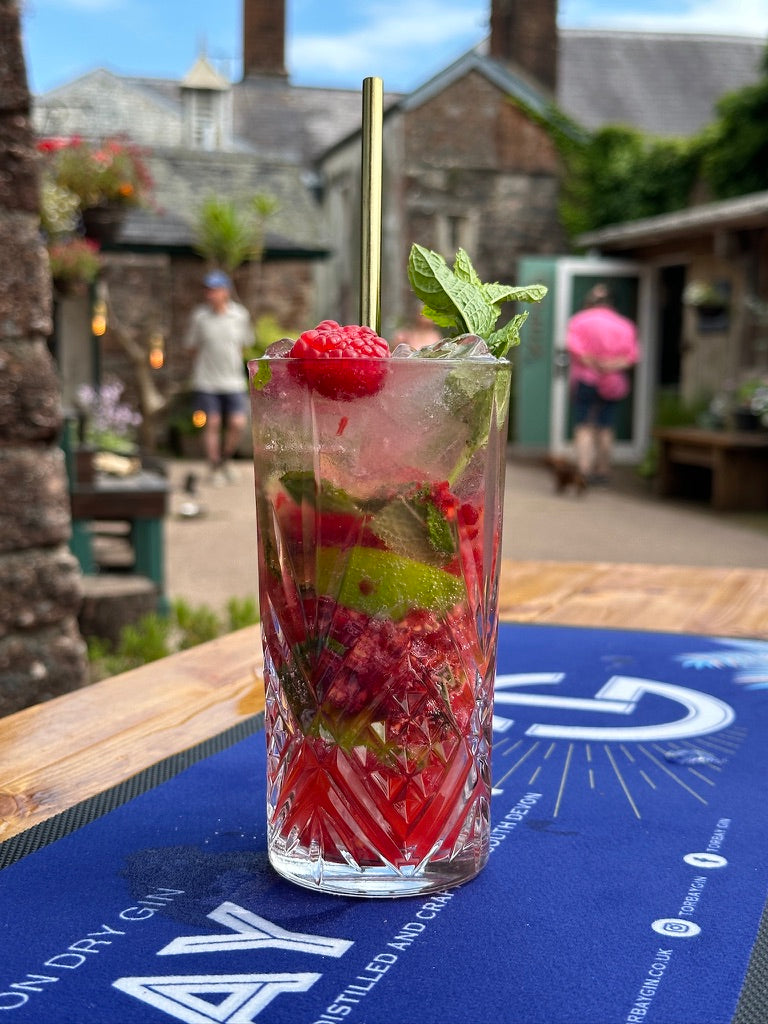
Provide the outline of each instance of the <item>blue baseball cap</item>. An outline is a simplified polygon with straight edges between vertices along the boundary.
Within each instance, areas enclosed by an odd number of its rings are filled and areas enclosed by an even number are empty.
[[[204,279],[204,286],[209,289],[220,288],[231,288],[231,282],[229,277],[222,271],[216,270],[207,273]]]

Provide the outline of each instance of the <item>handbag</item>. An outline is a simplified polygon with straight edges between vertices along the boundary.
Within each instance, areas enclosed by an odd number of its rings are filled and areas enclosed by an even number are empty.
[[[599,396],[607,401],[618,401],[624,398],[628,393],[630,389],[628,378],[623,372],[617,371],[606,373],[601,375],[596,386]]]

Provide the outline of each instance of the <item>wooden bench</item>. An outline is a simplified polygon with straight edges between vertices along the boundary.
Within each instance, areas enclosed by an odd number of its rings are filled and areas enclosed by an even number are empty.
[[[95,570],[91,544],[91,523],[101,521],[128,522],[130,530],[130,541],[134,554],[133,573],[151,579],[158,591],[158,610],[167,611],[164,574],[164,523],[168,502],[168,480],[157,473],[143,471],[133,476],[123,479],[96,475],[91,483],[72,483],[70,490],[72,525],[71,549],[78,559],[83,573],[88,574]]]
[[[664,496],[685,496],[690,494],[690,467],[704,468],[711,473],[710,503],[717,511],[736,510],[768,510],[768,432],[744,432],[708,430],[694,427],[658,428],[654,433],[658,443],[658,482],[660,494]]]

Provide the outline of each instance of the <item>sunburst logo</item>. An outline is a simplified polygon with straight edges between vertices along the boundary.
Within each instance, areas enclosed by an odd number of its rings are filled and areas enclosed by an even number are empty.
[[[500,674],[496,681],[494,728],[494,790],[499,794],[510,781],[554,794],[549,814],[553,820],[566,811],[570,802],[581,802],[585,792],[603,797],[616,791],[637,820],[668,787],[689,800],[707,807],[720,774],[746,738],[746,730],[735,723],[736,715],[729,703],[709,693],[663,681],[615,674],[590,697],[569,694],[568,677],[565,672]],[[688,666],[704,667],[704,655],[686,655],[676,659]]]

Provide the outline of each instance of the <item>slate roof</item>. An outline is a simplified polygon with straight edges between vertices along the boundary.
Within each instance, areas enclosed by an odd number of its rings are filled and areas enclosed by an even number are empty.
[[[245,202],[256,192],[266,193],[277,199],[277,210],[267,223],[265,254],[266,259],[279,259],[290,255],[316,259],[327,254],[324,231],[317,204],[308,188],[300,167],[294,164],[268,163],[240,153],[209,153],[172,148],[153,149],[148,161],[154,184],[153,198],[156,209],[133,209],[128,212],[117,240],[118,247],[160,247],[171,251],[194,248],[194,225],[197,210],[205,198],[217,193]]]
[[[286,161],[272,161],[263,157],[239,152],[202,152],[175,148],[152,150],[150,168],[154,180],[156,201],[162,211],[170,211],[190,223],[194,222],[197,209],[206,197],[218,194],[245,201],[256,192],[266,193],[277,199],[277,211],[268,221],[270,230],[293,240],[296,246],[304,248],[323,247],[324,241],[319,208],[307,183],[304,171],[300,164]]]
[[[448,86],[472,70],[479,71],[502,90],[514,96],[540,114],[545,115],[553,98],[515,66],[501,62],[486,55],[487,45],[484,43],[464,54],[428,81],[397,102],[398,108],[405,110],[412,109],[427,101],[444,90]]]
[[[253,76],[234,86],[234,132],[239,138],[246,139],[256,146],[259,155],[271,159],[277,158],[309,165],[326,149],[341,137],[350,133],[360,124],[362,100],[359,90],[350,90],[292,86],[285,81]]]
[[[563,110],[589,131],[606,124],[629,124],[649,133],[669,136],[693,134],[714,118],[716,101],[724,94],[754,82],[760,77],[760,65],[768,40],[723,36],[582,30],[560,31],[558,101]]]
[[[751,229],[768,225],[768,190],[729,199],[708,203],[669,213],[608,226],[579,236],[575,240],[578,247],[594,247],[607,251],[628,251],[640,246],[656,244],[673,239],[681,239],[710,234],[715,228],[728,230]]]
[[[164,211],[162,215],[143,209],[134,209],[127,214],[115,241],[104,245],[105,249],[120,249],[127,248],[133,251],[152,250],[161,247],[164,251],[187,252],[194,247],[194,236],[188,220],[171,211]],[[329,252],[324,246],[312,242],[305,244],[268,229],[265,233],[265,248],[270,260],[293,258],[300,259],[314,259],[326,256]]]

